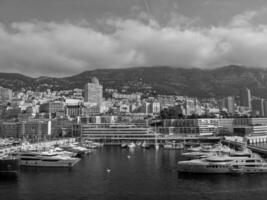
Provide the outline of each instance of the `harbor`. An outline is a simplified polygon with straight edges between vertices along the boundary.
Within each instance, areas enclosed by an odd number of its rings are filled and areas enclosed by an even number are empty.
[[[139,199],[152,199],[156,200],[167,199],[179,199],[183,200],[190,199],[211,199],[215,200],[228,199],[240,199],[247,200],[252,198],[259,197],[259,193],[263,195],[267,194],[266,186],[267,182],[267,174],[259,174],[240,176],[226,175],[220,176],[216,175],[210,176],[192,175],[181,174],[177,172],[177,161],[181,160],[183,150],[167,151],[161,148],[157,152],[153,149],[136,148],[134,149],[125,149],[118,146],[107,146],[95,151],[81,160],[71,171],[59,169],[48,169],[44,168],[21,170],[16,180],[6,180],[0,179],[0,194],[2,199],[24,199],[57,200],[60,193],[60,199],[72,199],[74,195],[78,199],[104,200],[105,199],[126,199],[130,200]]]
[[[26,141],[22,141],[18,142],[10,139],[1,140],[0,157],[0,173],[1,177],[10,177],[14,178],[19,173],[21,168],[66,168],[70,169],[79,162],[81,158],[93,152],[92,149],[100,147],[101,145],[97,143],[92,142],[86,143],[86,147],[82,147],[80,143],[77,142],[77,138],[69,138],[65,139],[55,140],[49,141],[45,141],[34,143],[30,143]]]

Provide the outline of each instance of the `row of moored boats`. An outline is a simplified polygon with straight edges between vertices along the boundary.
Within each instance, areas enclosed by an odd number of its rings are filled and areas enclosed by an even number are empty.
[[[186,160],[180,161],[178,163],[178,171],[184,173],[205,173],[209,174],[213,173],[216,174],[223,174],[230,173],[234,174],[253,173],[267,173],[267,163],[260,155],[253,153],[248,149],[244,147],[240,150],[236,151],[228,147],[221,144],[218,144],[214,146],[202,146],[189,148],[187,152],[182,154]]]
[[[49,147],[43,147],[38,149],[33,147],[30,145],[22,145],[20,149],[16,151],[12,151],[7,154],[4,150],[0,149],[0,174],[16,174],[20,167],[49,167],[53,168],[54,167],[71,168],[80,161],[81,157],[91,153],[93,149],[98,148],[104,145],[90,141],[86,141],[81,144],[74,143],[57,146]]]
[[[137,147],[141,147],[147,149],[153,148],[157,149],[161,148],[160,147],[159,143],[156,143],[152,144],[148,143],[145,141],[143,142],[136,142],[138,143],[131,142],[127,143],[127,142],[122,143],[121,146],[123,148],[129,148],[131,149]],[[161,145],[163,149],[173,149],[180,150],[184,149],[184,143],[166,142],[168,143],[166,143],[162,145]]]

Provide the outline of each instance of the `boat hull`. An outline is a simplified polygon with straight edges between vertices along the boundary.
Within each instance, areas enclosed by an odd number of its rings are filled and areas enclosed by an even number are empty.
[[[59,167],[66,168],[70,168],[72,167],[80,161],[80,159],[79,158],[75,158],[63,160],[33,160],[25,159],[21,158],[20,161],[20,166],[25,167],[55,167],[55,168]]]

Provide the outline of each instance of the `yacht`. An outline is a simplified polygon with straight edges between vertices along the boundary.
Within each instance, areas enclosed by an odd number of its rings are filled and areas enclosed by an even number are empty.
[[[197,152],[201,151],[202,146],[201,148],[201,146],[196,146],[198,147],[191,147],[187,148],[187,151],[190,152]]]
[[[195,173],[213,173],[217,174],[222,173],[266,173],[267,171],[267,164],[259,155],[255,154],[233,154],[231,155],[223,155],[209,156],[206,158],[198,159],[187,161],[179,161],[178,164],[178,171],[180,172]]]
[[[183,156],[190,159],[194,159],[207,157],[213,155],[219,154],[223,154],[236,153],[236,152],[232,150],[232,149],[227,146],[221,145],[222,144],[218,144],[214,146],[203,146],[197,151],[193,151],[182,153],[182,157]],[[243,151],[242,153],[244,153]]]
[[[158,143],[155,144],[155,149],[158,150],[159,150],[160,147]]]
[[[82,146],[84,146],[86,148],[90,149],[94,149],[99,148],[104,146],[104,144],[102,143],[94,142],[89,140],[85,140],[87,141],[84,141]]]
[[[78,157],[82,157],[92,152],[91,150],[84,147],[79,146],[74,144],[71,144],[62,146],[59,147],[66,151],[72,152],[78,155],[76,156]]]
[[[177,143],[173,142],[171,143],[167,143],[163,145],[163,148],[166,149],[175,149],[179,150],[184,149],[184,144],[182,143]]]
[[[19,159],[19,162],[20,166],[39,167],[66,167],[70,168],[74,166],[75,164],[79,162],[80,159],[78,158],[71,157],[67,155],[57,154],[59,153],[53,152],[37,152],[28,151],[24,152],[20,152],[16,154]]]
[[[137,145],[133,142],[132,142],[127,145],[129,149],[130,148],[135,148],[136,146]]]
[[[128,144],[126,143],[122,143],[121,146],[121,148],[127,148]]]
[[[59,147],[55,147],[55,148],[49,150],[49,152],[58,154],[59,155],[64,155],[72,157],[78,157],[78,153],[67,151],[66,151]]]
[[[141,144],[142,149],[143,148],[149,149],[150,148],[150,144],[145,141]]]

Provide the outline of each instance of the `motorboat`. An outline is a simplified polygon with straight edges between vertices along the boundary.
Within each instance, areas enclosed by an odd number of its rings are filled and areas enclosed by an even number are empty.
[[[132,142],[127,145],[129,149],[130,148],[135,148],[136,146],[137,145],[133,142]]]
[[[259,155],[255,154],[251,153],[253,154],[249,154],[241,156],[235,156],[238,154],[231,154],[234,156],[228,155],[215,155],[209,156],[206,158],[190,160],[191,161],[179,161],[178,164],[178,171],[180,172],[195,173],[216,173],[214,174],[225,173],[266,173],[267,171],[267,164],[264,159],[262,159]]]
[[[184,149],[184,144],[182,143],[169,142],[171,143],[167,143],[163,145],[163,148],[166,149],[174,149],[179,150]]]
[[[100,148],[104,146],[104,144],[103,143],[95,142],[88,140],[87,140],[83,142],[82,146],[85,146],[83,147],[91,149]]]
[[[192,150],[188,152],[182,153],[182,157],[183,156],[190,159],[194,159],[207,157],[213,155],[219,154],[223,154],[236,153],[236,152],[232,150],[232,149],[227,146],[223,145],[220,143],[213,146],[200,146],[199,150],[197,151]]]
[[[24,152],[20,152],[16,153],[16,155],[19,160],[19,162],[20,166],[33,167],[66,167],[70,168],[80,161],[80,160],[81,159],[72,157],[65,155],[61,155],[54,152],[37,152],[28,151]]]
[[[150,144],[148,144],[145,140],[141,145],[142,149],[143,148],[149,149],[150,148]]]
[[[121,143],[121,148],[127,148],[128,146],[128,144],[126,143]]]
[[[78,157],[83,157],[83,156],[88,154],[92,152],[93,151],[84,147],[79,146],[74,144],[70,144],[68,145],[61,146],[59,147],[66,151],[72,152],[77,154]]]

